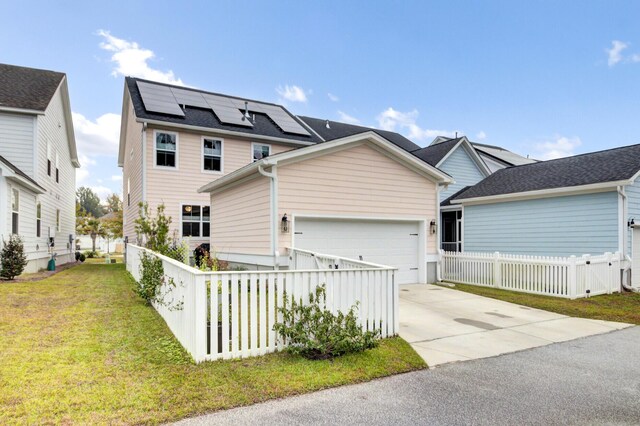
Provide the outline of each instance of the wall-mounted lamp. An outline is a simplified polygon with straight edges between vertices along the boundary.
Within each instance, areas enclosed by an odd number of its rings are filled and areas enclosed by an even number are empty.
[[[288,233],[289,231],[289,224],[286,212],[282,217],[281,222],[281,232],[284,233]]]
[[[431,234],[435,234],[437,231],[437,225],[435,219],[430,222],[430,230]]]
[[[630,218],[628,221],[627,226],[631,228],[632,227],[634,227],[635,223],[634,218]]]

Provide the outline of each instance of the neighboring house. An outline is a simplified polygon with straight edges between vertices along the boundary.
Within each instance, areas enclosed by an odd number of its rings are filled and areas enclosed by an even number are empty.
[[[472,144],[476,151],[483,160],[492,173],[497,171],[506,167],[516,166],[535,163],[537,160],[527,157],[523,157],[510,151],[500,147],[472,142]]]
[[[293,247],[390,265],[398,268],[395,278],[397,283],[425,283],[435,279],[438,244],[431,226],[435,221],[438,205],[438,185],[453,182],[448,175],[406,151],[374,131],[366,131],[330,141],[274,155],[244,167],[199,189],[211,195],[211,213],[217,224],[212,228],[211,241],[221,257],[234,262],[268,267],[287,265],[286,248]]]
[[[219,199],[211,206],[210,195],[196,190],[254,162],[286,152],[291,154],[322,146],[322,155],[313,162],[300,163],[309,165],[308,174],[295,184],[302,186],[288,194],[283,186],[280,197],[313,197],[315,192],[334,197],[337,205],[330,212],[318,207],[318,213],[341,216],[340,224],[331,223],[328,230],[336,230],[355,218],[367,217],[369,221],[350,247],[357,249],[354,255],[372,261],[371,245],[376,244],[385,249],[383,260],[393,260],[397,255],[415,280],[426,281],[427,259],[431,276],[435,276],[437,244],[429,223],[437,221],[437,183],[452,183],[451,177],[408,153],[420,147],[399,134],[331,121],[295,116],[279,105],[127,77],[125,81],[118,165],[123,168],[124,236],[130,241],[136,241],[134,220],[139,216],[138,202],[147,202],[153,213],[159,204],[165,204],[165,213],[172,218],[171,235],[177,239],[188,239],[192,247],[209,241],[218,255],[233,262],[273,267],[276,260],[284,265],[286,259],[275,259],[269,248],[270,219],[258,208],[270,195],[269,179],[254,179],[255,186],[238,182],[230,200]],[[311,222],[308,232],[301,228],[303,220],[295,221],[296,213],[313,212],[311,200],[305,209],[292,204],[289,213],[298,234],[305,232],[310,235],[324,225]],[[329,150],[335,140],[352,141],[347,153],[341,144]],[[334,250],[325,243],[304,247]],[[277,248],[283,257],[284,243]],[[235,227],[236,221],[242,221],[243,227]],[[388,199],[380,198],[382,193],[390,195]],[[283,173],[295,170],[291,165]],[[345,199],[354,205],[344,206]],[[345,174],[344,167],[354,171]],[[295,244],[303,244],[303,236]],[[356,185],[347,192],[348,185]],[[369,241],[361,239],[369,234]]]
[[[34,272],[47,266],[51,253],[57,253],[59,264],[74,260],[73,235],[75,231],[75,169],[79,167],[72,121],[66,75],[64,73],[0,64],[0,237],[6,241],[12,233],[22,237],[28,261],[26,272]]]
[[[451,199],[451,204],[463,207],[464,252],[499,252],[531,255],[562,256],[619,252],[630,257],[640,257],[640,235],[633,231],[634,222],[640,219],[640,183],[637,178],[640,173],[640,144],[502,169]]]

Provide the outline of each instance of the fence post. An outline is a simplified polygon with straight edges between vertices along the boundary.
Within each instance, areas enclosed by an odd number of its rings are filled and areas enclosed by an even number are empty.
[[[438,249],[438,258],[436,266],[436,281],[438,282],[442,282],[442,269],[443,255],[443,251],[442,249]]]
[[[570,299],[575,299],[577,296],[577,259],[575,255],[571,255],[569,258],[568,281],[568,295]]]
[[[193,286],[193,301],[194,313],[193,317],[194,321],[193,327],[195,339],[194,346],[194,360],[198,363],[204,361],[206,357],[207,329],[207,296],[205,276],[199,274],[194,276]]]
[[[500,258],[500,254],[497,250],[494,254],[493,265],[494,269],[493,278],[493,286],[498,288],[501,287],[501,271],[499,259]]]

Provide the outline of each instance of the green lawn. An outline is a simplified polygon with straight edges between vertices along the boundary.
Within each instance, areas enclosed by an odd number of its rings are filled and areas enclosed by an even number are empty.
[[[594,319],[640,324],[640,293],[617,293],[609,295],[602,295],[573,300],[553,297],[536,295],[485,287],[460,284],[455,284],[455,289],[479,295],[553,312],[570,316]]]
[[[423,368],[425,364],[406,342],[399,338],[383,340],[377,349],[331,361],[310,361],[282,353],[241,360],[209,362],[195,366],[174,338],[158,314],[139,300],[132,290],[134,283],[125,272],[124,265],[83,264],[61,272],[42,281],[17,283],[0,282],[0,424],[64,423],[99,423],[106,424],[157,423],[271,399]]]

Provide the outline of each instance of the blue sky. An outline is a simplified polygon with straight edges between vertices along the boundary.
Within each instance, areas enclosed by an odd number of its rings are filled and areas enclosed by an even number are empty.
[[[476,141],[503,146],[516,152],[538,158],[557,157],[640,142],[640,2],[557,2],[467,1],[419,2],[329,1],[127,2],[18,2],[1,0],[0,62],[62,71],[68,74],[74,122],[83,167],[78,173],[78,184],[94,187],[104,198],[110,191],[121,192],[120,170],[116,159],[124,75],[171,81],[218,92],[283,103],[294,113],[387,128],[407,135],[420,145],[427,145],[436,134],[450,134],[457,131]]]

